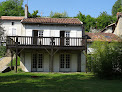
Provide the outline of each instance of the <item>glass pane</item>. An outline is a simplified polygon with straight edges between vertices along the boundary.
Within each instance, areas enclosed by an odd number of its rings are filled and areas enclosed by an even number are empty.
[[[66,54],[66,68],[70,68],[70,55],[68,54]]]
[[[64,63],[65,65],[64,60],[64,54],[61,54],[60,63],[60,68],[64,68]]]
[[[32,62],[33,60],[33,66],[31,67],[36,68],[37,68],[37,55],[35,54],[33,54]]]
[[[43,67],[42,62],[43,64],[43,55],[42,54],[38,54],[38,68],[42,68]]]

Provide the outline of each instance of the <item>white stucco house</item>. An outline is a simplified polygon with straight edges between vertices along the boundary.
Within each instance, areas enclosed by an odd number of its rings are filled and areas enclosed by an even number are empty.
[[[113,23],[105,27],[101,32],[104,33],[112,33],[120,37],[122,37],[122,13],[120,12],[118,12],[117,15],[117,19],[116,23]]]
[[[21,60],[21,64],[20,65],[23,70],[23,71],[28,72],[85,72],[86,68],[86,58],[83,52],[85,49],[85,38],[84,40],[85,33],[83,29],[83,24],[79,19],[75,18],[28,18],[27,9],[28,9],[26,5],[25,10],[25,18],[21,18],[23,19],[17,23],[18,25],[14,26],[12,24],[13,21],[10,22],[12,27],[9,28],[11,29],[7,29],[7,42],[6,40],[7,48],[11,50],[11,51],[15,51],[17,55],[19,55]],[[14,30],[12,28],[13,28],[16,28]]]

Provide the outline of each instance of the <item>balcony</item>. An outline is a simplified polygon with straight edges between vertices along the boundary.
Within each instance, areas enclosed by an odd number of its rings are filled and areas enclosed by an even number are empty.
[[[85,38],[68,37],[62,37],[64,38],[58,37],[40,37],[24,36],[7,36],[6,44],[8,48],[16,48],[16,46],[19,48],[53,48],[51,47],[55,48],[74,49],[72,48],[80,49],[84,47],[85,45]]]

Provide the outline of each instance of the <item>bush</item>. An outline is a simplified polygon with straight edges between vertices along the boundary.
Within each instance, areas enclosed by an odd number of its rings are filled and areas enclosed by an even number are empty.
[[[23,72],[22,68],[18,68],[18,72]]]
[[[5,55],[6,51],[6,47],[4,46],[0,46],[0,57],[6,56]]]
[[[119,43],[115,42],[110,43],[106,42],[94,42],[92,46],[90,47],[94,48],[95,51],[94,54],[90,55],[90,58],[88,58],[88,65],[92,60],[91,67],[91,68],[94,74],[101,78],[106,78],[119,77],[117,76],[121,77],[122,75],[122,42]],[[88,55],[87,57],[89,57]]]

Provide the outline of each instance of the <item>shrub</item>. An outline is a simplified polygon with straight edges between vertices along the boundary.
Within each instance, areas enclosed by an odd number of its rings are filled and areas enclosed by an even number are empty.
[[[18,68],[18,72],[23,72],[22,68]]]
[[[91,67],[91,68],[94,74],[101,78],[110,78],[120,76],[122,76],[122,57],[121,59],[122,55],[122,42],[119,43],[115,42],[110,43],[106,42],[94,42],[92,46],[90,47],[94,48],[95,51],[94,54],[92,54],[91,53],[90,58],[88,58],[88,65],[92,60]],[[87,57],[89,57],[88,55]]]
[[[4,46],[0,46],[0,57],[6,56],[5,55],[6,51],[6,47]]]

